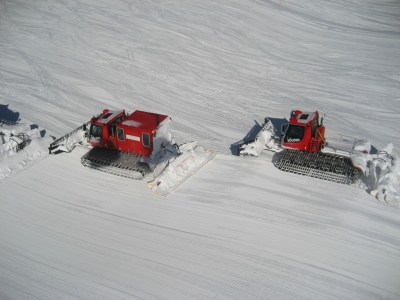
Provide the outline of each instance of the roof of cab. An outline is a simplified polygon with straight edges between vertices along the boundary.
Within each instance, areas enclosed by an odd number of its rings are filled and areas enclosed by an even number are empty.
[[[292,124],[297,124],[301,123],[303,124],[307,124],[312,121],[313,121],[316,116],[317,116],[317,112],[304,112],[297,110],[296,111],[292,111],[292,115],[289,121]]]
[[[169,117],[166,115],[148,112],[142,111],[137,110],[127,117],[126,118],[122,123],[121,121],[121,125],[126,126],[134,127],[146,130],[156,130],[159,125],[166,119]]]
[[[123,113],[123,109],[122,111],[120,111],[104,110],[102,114],[98,117],[93,117],[91,121],[94,123],[102,124],[106,124],[111,121],[119,114]]]

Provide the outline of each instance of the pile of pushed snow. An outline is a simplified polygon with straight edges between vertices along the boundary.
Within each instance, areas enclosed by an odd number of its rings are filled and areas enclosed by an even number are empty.
[[[260,152],[264,149],[266,149],[267,145],[272,141],[274,140],[270,137],[272,137],[272,133],[268,131],[261,131],[260,133],[254,141],[241,145],[239,149],[239,155],[242,156],[248,155],[253,156],[258,156]]]
[[[159,157],[154,158],[157,164],[154,168],[153,174],[154,178],[148,185],[154,193],[164,196],[167,196],[171,193],[206,164],[215,157],[215,153],[209,150],[205,150],[201,147],[197,147],[197,142],[190,142],[182,145],[178,147],[179,151],[179,154],[174,153],[173,149],[165,149],[165,151],[159,151]],[[153,169],[152,162],[148,159],[146,162],[148,163],[151,169]]]
[[[279,146],[279,137],[277,143],[276,138],[276,131],[273,125],[269,119],[265,117],[265,121],[262,128],[253,140],[244,143],[239,146],[239,156],[258,156],[263,149],[266,149],[278,152],[282,150]]]
[[[31,130],[31,126],[26,124],[6,125],[3,124],[0,129],[0,183],[1,183],[10,178],[42,159],[48,155],[48,147],[52,140],[51,136],[42,138],[40,131],[36,128]]]
[[[400,193],[399,189],[400,185],[400,166],[398,162],[399,160],[397,155],[393,154],[393,145],[391,142],[389,145],[375,154],[370,156],[369,162],[369,184],[371,188],[370,194],[379,200],[395,206],[400,207]]]

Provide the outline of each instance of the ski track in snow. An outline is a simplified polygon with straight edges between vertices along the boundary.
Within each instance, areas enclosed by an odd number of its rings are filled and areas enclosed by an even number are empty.
[[[46,135],[60,136],[74,129],[105,108],[152,111],[172,115],[173,134],[178,142],[197,141],[200,146],[217,151],[218,156],[166,199],[151,193],[145,184],[83,168],[79,163],[85,149],[77,148],[70,154],[52,155],[0,185],[0,299],[359,299],[400,298],[400,225],[398,209],[376,201],[360,189],[281,172],[271,164],[272,154],[264,152],[258,159],[232,156],[231,145],[245,137],[256,121],[261,123],[264,117],[287,118],[291,109],[318,110],[326,113],[327,136],[339,133],[371,140],[374,147],[381,148],[392,141],[397,154],[400,145],[396,134],[400,125],[400,54],[399,3],[391,1],[293,1],[157,2],[115,1],[35,2],[17,0],[0,2],[0,102],[19,114],[23,121],[46,129]]]
[[[377,148],[381,148],[391,141],[399,148],[400,144],[385,133],[397,131],[399,124],[399,56],[398,52],[400,31],[395,16],[399,8],[372,2],[344,1],[335,4],[307,3],[300,6],[294,1],[277,2],[185,4],[179,2],[138,4],[119,2],[110,6],[104,1],[71,4],[15,2],[2,2],[2,44],[0,97],[4,103],[15,102],[14,109],[25,116],[35,115],[42,126],[58,136],[78,126],[105,108],[158,111],[189,122],[193,125],[189,128],[178,122],[174,124],[177,138],[184,140],[192,139],[221,153],[229,154],[230,145],[243,137],[256,119],[259,123],[265,116],[285,119],[292,108],[318,109],[328,114],[326,121],[328,134],[340,133],[372,140]],[[210,132],[209,128],[197,124],[211,123],[214,128],[227,128],[220,132]]]

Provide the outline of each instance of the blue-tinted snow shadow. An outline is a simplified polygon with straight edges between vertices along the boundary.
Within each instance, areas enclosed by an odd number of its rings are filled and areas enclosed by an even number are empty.
[[[9,109],[9,104],[6,105],[0,104],[0,118],[4,120],[8,121],[12,123],[17,123],[21,120],[20,118],[20,114],[19,112],[15,112]],[[35,124],[31,124],[30,126],[31,130],[35,129],[39,129],[39,125]],[[46,130],[44,129],[42,130],[40,130],[40,136],[43,137],[46,135]]]
[[[43,138],[46,134],[46,130],[44,129],[40,131],[40,136]],[[53,137],[53,139],[54,139],[54,138]]]
[[[246,135],[243,139],[232,144],[231,143],[230,149],[232,154],[235,155],[239,155],[239,148],[241,144],[249,142],[255,139],[255,138],[262,128],[262,124],[260,124],[255,120],[254,119],[255,124]],[[288,123],[288,120],[284,118],[276,118],[268,117],[268,118],[274,127],[275,127],[276,133],[279,137],[281,130],[281,125],[284,124]]]
[[[370,154],[377,154],[378,153],[378,149],[372,145],[371,144],[371,149]]]
[[[19,116],[20,116],[19,112],[15,112],[11,110],[8,108],[9,104],[6,105],[0,104],[0,118],[12,122],[17,122],[20,120]]]
[[[31,124],[30,126],[32,131],[34,129],[39,129],[39,125],[35,124]],[[40,130],[40,136],[43,137],[45,136],[46,132],[46,130],[44,129],[42,130]]]

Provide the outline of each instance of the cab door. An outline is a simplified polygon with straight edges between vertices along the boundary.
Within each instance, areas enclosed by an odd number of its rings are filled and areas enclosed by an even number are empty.
[[[112,124],[108,126],[108,133],[107,144],[107,148],[114,149],[116,149],[116,142],[115,138],[116,132],[116,125],[117,124],[113,123]]]
[[[118,147],[118,140],[122,141],[120,140],[122,139],[117,139],[118,132],[119,132],[116,126],[124,119],[124,116],[120,116],[120,117],[113,121],[108,127],[108,139],[107,137],[108,144],[107,142],[108,146],[107,147],[111,149],[117,149]]]

